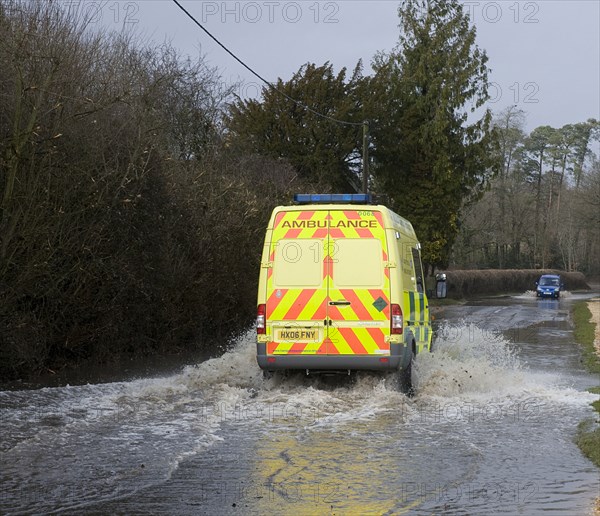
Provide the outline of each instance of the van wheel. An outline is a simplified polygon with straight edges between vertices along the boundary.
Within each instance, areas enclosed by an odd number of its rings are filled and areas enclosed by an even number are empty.
[[[413,388],[412,379],[412,366],[415,358],[415,354],[413,349],[410,361],[407,367],[400,371],[399,375],[400,390],[404,393],[409,397],[413,397],[415,393]]]
[[[262,372],[264,381],[265,380],[268,380],[274,377],[274,372],[273,371],[263,370]]]

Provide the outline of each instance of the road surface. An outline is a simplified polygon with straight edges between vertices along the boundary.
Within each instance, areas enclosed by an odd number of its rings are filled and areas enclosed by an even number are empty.
[[[253,332],[240,339],[228,353],[164,378],[152,378],[114,383],[0,392],[2,431],[0,438],[1,514],[301,514],[540,514],[552,511],[562,514],[589,514],[599,490],[599,470],[583,456],[573,442],[579,420],[594,417],[590,404],[596,397],[585,390],[598,382],[582,368],[569,321],[569,307],[579,294],[555,300],[538,300],[529,293],[521,296],[480,300],[469,304],[445,307],[439,314],[435,353],[418,355],[414,376],[418,394],[412,399],[394,391],[380,376],[363,374],[353,378],[298,378],[264,380],[255,362]]]

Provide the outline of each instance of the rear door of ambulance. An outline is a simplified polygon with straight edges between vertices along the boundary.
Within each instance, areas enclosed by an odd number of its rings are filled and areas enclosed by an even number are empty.
[[[387,248],[385,228],[381,212],[371,210],[367,205],[366,209],[346,210],[331,210],[329,214],[329,235],[328,330],[328,354],[369,355],[387,356],[390,352],[389,336],[390,332],[390,302],[391,298]]]
[[[267,322],[271,328],[267,351],[268,355],[324,354],[329,355],[389,355],[390,313],[390,287],[386,239],[382,213],[366,209],[317,209],[308,208],[295,211],[281,211],[275,217],[270,248],[270,266],[267,277],[266,308]]]
[[[280,211],[275,215],[269,252],[269,269],[267,273],[266,317],[270,338],[267,343],[267,355],[295,355],[325,353],[327,348],[323,345],[327,337],[327,320],[328,278],[324,269],[324,251],[327,247],[328,231],[327,210],[300,209],[293,211]]]

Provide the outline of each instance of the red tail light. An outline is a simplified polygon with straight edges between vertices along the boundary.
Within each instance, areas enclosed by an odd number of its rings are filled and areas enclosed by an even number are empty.
[[[257,334],[266,334],[266,304],[260,304],[257,308],[257,317],[256,322]]]
[[[403,316],[402,311],[400,305],[396,304],[391,304],[391,334],[403,334]]]

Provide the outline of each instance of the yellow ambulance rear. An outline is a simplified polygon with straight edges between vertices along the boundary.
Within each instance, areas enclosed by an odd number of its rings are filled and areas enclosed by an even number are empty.
[[[429,311],[420,256],[420,247],[411,223],[384,206],[369,204],[371,197],[366,194],[295,195],[296,205],[274,208],[266,233],[260,271],[257,314],[257,357],[260,368],[267,372],[286,370],[304,370],[308,373],[365,370],[399,371],[405,385],[409,383],[412,359],[415,355],[430,348],[432,335]]]

